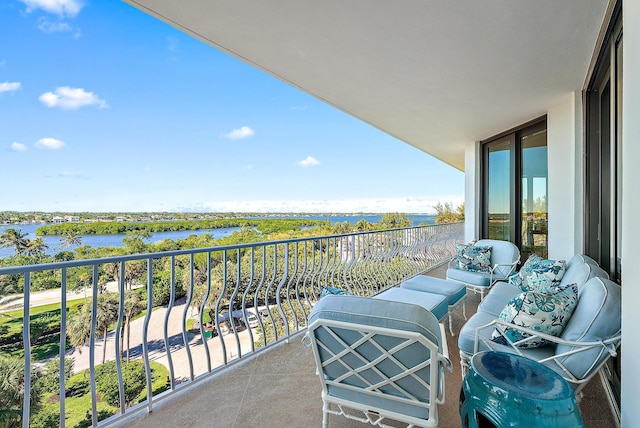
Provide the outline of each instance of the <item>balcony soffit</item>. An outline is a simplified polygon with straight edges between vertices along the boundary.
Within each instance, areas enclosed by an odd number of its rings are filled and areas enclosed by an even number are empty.
[[[476,1],[460,0],[439,1],[407,0],[400,2],[387,0],[369,1],[242,0],[226,1],[198,0],[124,0],[141,10],[367,123],[463,171],[465,144],[483,139],[543,114],[562,95],[582,88],[608,0],[557,1],[553,0]]]

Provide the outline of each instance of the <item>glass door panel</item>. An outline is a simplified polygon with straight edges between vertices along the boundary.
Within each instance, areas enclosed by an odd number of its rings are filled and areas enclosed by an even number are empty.
[[[522,184],[521,193],[521,249],[524,260],[530,253],[536,253],[544,258],[548,256],[548,218],[547,197],[548,181],[546,128],[523,135],[521,139]]]
[[[486,191],[487,221],[487,231],[486,236],[491,239],[511,241],[511,220],[510,216],[512,203],[512,188],[511,184],[512,180],[511,157],[512,138],[508,138],[488,145],[487,150],[487,187]]]

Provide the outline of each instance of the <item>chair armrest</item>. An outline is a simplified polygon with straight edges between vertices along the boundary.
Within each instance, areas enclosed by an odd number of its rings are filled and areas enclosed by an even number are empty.
[[[479,351],[480,341],[491,350],[499,351],[501,346],[506,346],[512,349],[513,352],[524,357],[531,358],[530,354],[526,354],[518,345],[525,343],[532,340],[541,338],[546,340],[553,345],[566,345],[572,349],[569,351],[557,354],[535,361],[542,363],[554,362],[565,374],[564,378],[571,383],[577,384],[590,379],[591,376],[581,379],[575,377],[563,364],[560,360],[565,357],[594,348],[602,348],[614,358],[617,354],[617,348],[620,344],[621,338],[620,332],[613,337],[598,341],[587,342],[583,341],[571,341],[513,324],[502,320],[497,319],[489,323],[476,329],[474,348],[474,354]],[[507,344],[499,344],[481,335],[480,332],[489,328],[499,331]],[[504,333],[507,328],[524,333],[530,336],[515,342],[511,341]]]
[[[501,272],[505,272],[503,276],[505,278],[511,275],[515,270],[515,269],[520,262],[520,258],[512,263],[506,264],[497,264],[493,265],[490,269],[491,277],[491,282],[494,283],[494,272],[497,270]]]
[[[447,336],[445,332],[445,328],[443,323],[439,323],[440,333],[441,331],[442,345],[442,355],[448,359],[449,359],[449,352],[447,340]]]
[[[453,256],[449,259],[448,264],[448,268],[452,268],[450,269],[456,268],[455,265],[455,261],[457,257],[458,256]]]

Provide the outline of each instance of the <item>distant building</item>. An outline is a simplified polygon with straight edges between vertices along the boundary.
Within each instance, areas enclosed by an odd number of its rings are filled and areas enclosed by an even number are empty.
[[[66,222],[64,221],[66,220],[62,217],[58,216],[55,216],[51,219],[52,223],[58,224]]]
[[[80,222],[80,217],[78,216],[67,216],[65,217],[66,221],[71,222]]]

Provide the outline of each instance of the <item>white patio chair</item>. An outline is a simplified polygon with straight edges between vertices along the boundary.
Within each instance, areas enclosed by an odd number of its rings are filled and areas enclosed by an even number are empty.
[[[444,403],[444,369],[451,371],[452,367],[448,355],[443,328],[433,314],[418,305],[352,296],[326,296],[316,305],[310,315],[308,331],[303,342],[313,350],[322,387],[323,413],[323,427],[328,427],[328,414],[338,415],[386,428],[385,420],[394,420],[404,422],[410,426],[433,427],[438,426],[438,411],[437,406]]]
[[[464,284],[472,291],[481,295],[481,301],[484,297],[484,293],[492,287],[496,282],[506,280],[515,270],[520,260],[520,253],[518,248],[513,243],[506,241],[487,239],[483,239],[476,242],[474,246],[491,246],[491,264],[488,272],[478,272],[459,269],[454,266],[456,259],[456,255],[450,260],[449,267],[446,272],[446,279],[456,281]]]

